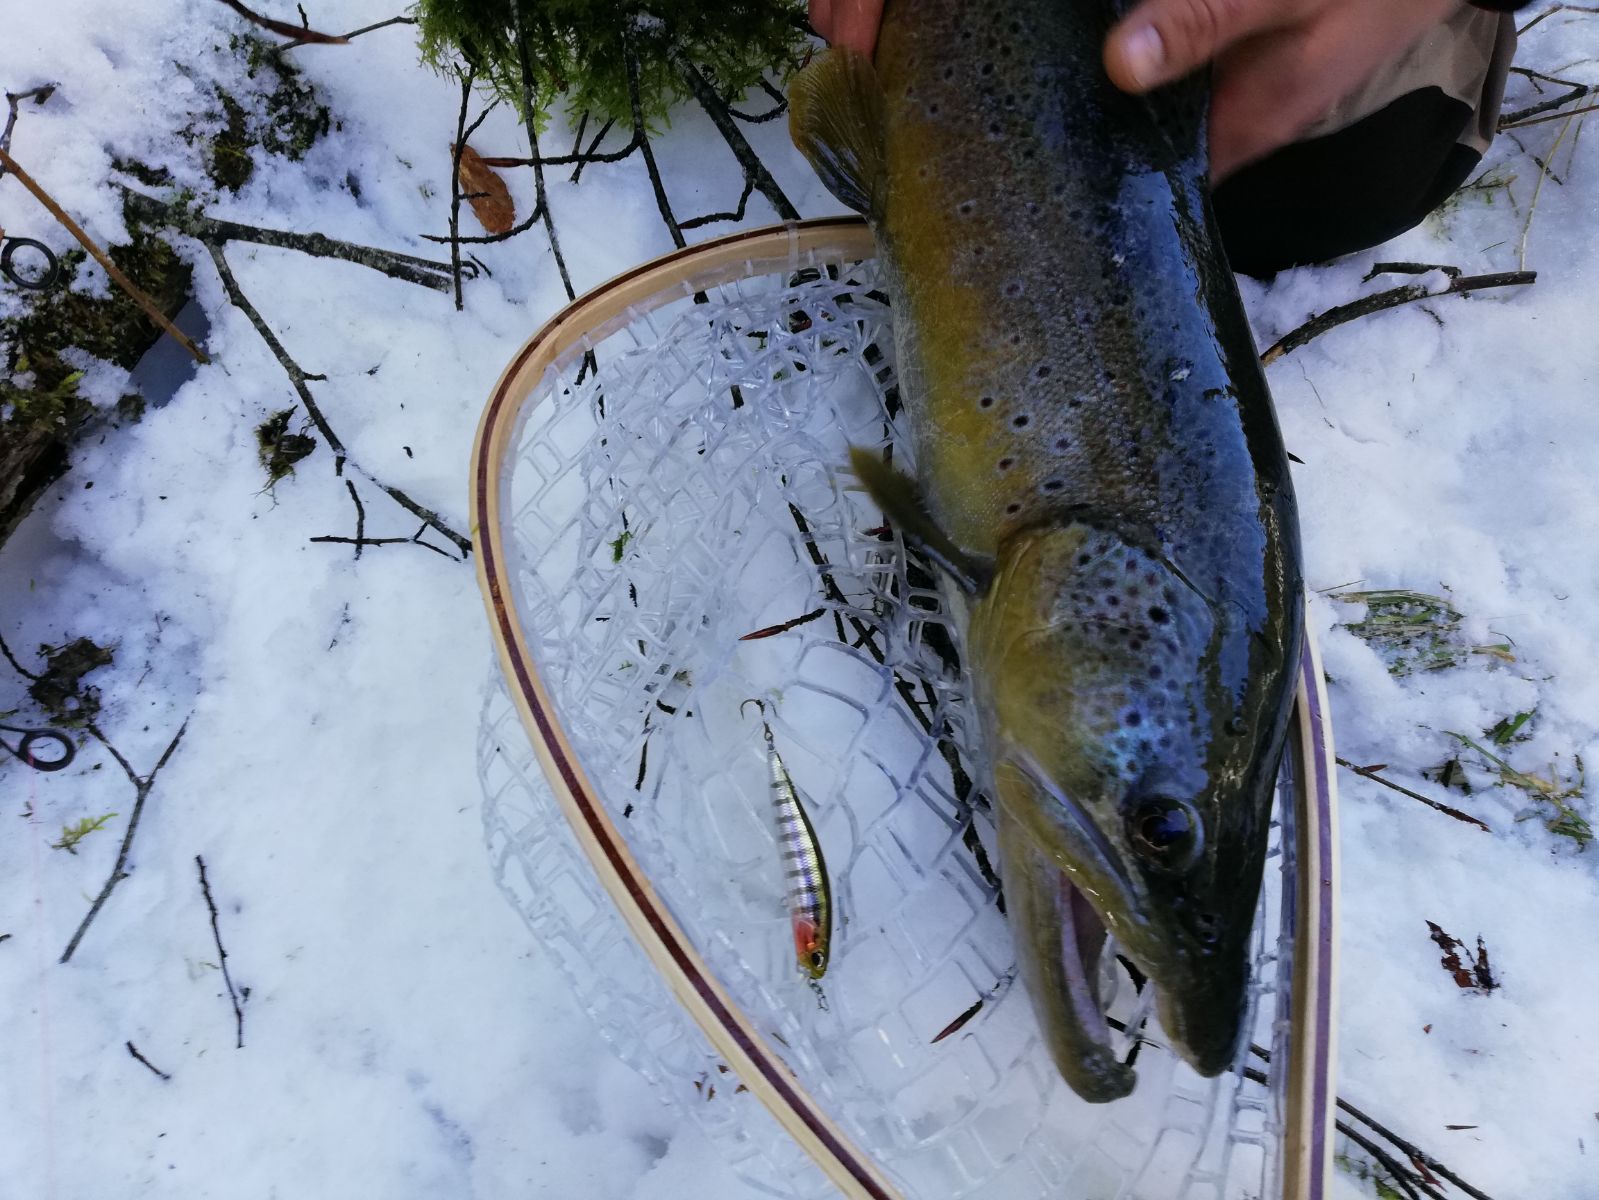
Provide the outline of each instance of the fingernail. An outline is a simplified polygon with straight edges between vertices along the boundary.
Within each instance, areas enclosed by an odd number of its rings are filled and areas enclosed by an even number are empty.
[[[1141,89],[1151,87],[1161,81],[1166,59],[1164,43],[1157,29],[1151,24],[1134,29],[1122,40],[1122,61],[1132,79]]]

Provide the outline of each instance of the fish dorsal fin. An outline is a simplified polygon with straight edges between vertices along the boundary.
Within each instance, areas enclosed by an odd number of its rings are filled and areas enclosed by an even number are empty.
[[[851,208],[870,217],[880,215],[885,173],[883,142],[883,95],[870,58],[856,51],[837,46],[817,58],[794,78],[789,89],[791,138],[836,198]]]
[[[889,521],[908,539],[921,548],[967,592],[977,594],[985,590],[992,573],[992,564],[963,550],[933,519],[915,481],[884,463],[865,449],[852,447],[850,453],[853,470]]]

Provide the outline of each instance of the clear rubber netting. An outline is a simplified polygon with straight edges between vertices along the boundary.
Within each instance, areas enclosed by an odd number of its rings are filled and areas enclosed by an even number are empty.
[[[945,599],[846,470],[848,446],[892,447],[896,464],[909,466],[910,446],[897,432],[891,317],[873,265],[800,258],[792,268],[693,291],[686,286],[633,309],[552,366],[525,402],[500,483],[507,576],[535,664],[578,759],[652,882],[716,975],[822,1106],[918,1200],[980,1196],[1213,1200],[1276,1195],[1282,1119],[1266,1056],[1285,1062],[1292,883],[1289,789],[1283,784],[1254,940],[1253,1041],[1231,1074],[1203,1080],[1173,1055],[1127,969],[1106,955],[1110,1016],[1138,1031],[1135,1093],[1114,1105],[1085,1105],[1062,1083],[1039,1039],[997,898],[992,819],[978,788],[972,715],[957,667]],[[836,1194],[751,1094],[743,1090],[630,937],[558,809],[502,684],[487,702],[480,754],[488,842],[499,881],[618,1053],[719,1143],[744,1179],[774,1197]],[[760,724],[747,698],[765,699],[778,750],[807,804],[827,861],[837,907],[832,958],[818,994],[795,967]],[[742,636],[792,622],[792,628],[753,641]]]

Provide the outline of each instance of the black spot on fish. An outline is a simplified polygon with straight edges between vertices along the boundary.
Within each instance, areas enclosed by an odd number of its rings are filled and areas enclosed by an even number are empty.
[[[1010,422],[1013,428],[1020,430],[1029,427],[1031,418],[1028,414],[1019,414],[1012,418]]]
[[[995,403],[995,398],[989,395],[985,395],[980,398],[978,402],[979,407],[984,410],[991,409]]]
[[[1012,503],[1007,505],[1004,511],[1008,515],[1015,515],[1021,511],[1021,504],[1012,502]]]
[[[957,212],[963,216],[970,216],[975,210],[975,202],[971,200],[965,200],[957,205]]]
[[[1129,709],[1124,715],[1124,724],[1129,727],[1137,727],[1141,725],[1142,721],[1142,715],[1137,709]]]
[[[997,464],[999,471],[1009,471],[1015,464],[1015,460],[1012,456],[1001,457]]]
[[[988,129],[988,134],[992,137],[998,138],[1002,132],[1002,126],[1000,122],[994,121],[989,124]]]
[[[1044,482],[1041,489],[1046,493],[1057,493],[1065,487],[1063,479],[1053,478]]]
[[[979,70],[981,75],[986,77],[992,74],[994,70],[993,64],[989,63],[985,63],[980,66]]]
[[[1006,297],[1014,298],[1018,296],[1022,293],[1022,286],[1020,282],[1014,280],[1004,284],[1003,293]]]
[[[1169,614],[1166,609],[1159,606],[1151,606],[1148,611],[1148,615],[1150,620],[1157,624],[1165,624],[1169,619]]]
[[[1048,364],[1038,366],[1035,370],[1035,377],[1041,380],[1049,377],[1052,373],[1052,369]]]
[[[1070,447],[1070,440],[1066,437],[1059,437],[1053,444],[1054,451],[1058,453],[1064,453],[1068,451]]]

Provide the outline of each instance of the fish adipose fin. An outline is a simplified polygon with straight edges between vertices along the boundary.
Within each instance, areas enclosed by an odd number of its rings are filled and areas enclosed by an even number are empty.
[[[789,125],[792,139],[832,194],[851,209],[871,217],[881,213],[881,193],[886,175],[883,142],[883,95],[870,59],[846,48],[835,48],[818,57],[794,78],[789,89]]]
[[[853,446],[850,451],[852,469],[890,522],[907,538],[923,550],[968,593],[978,594],[985,590],[993,570],[990,563],[961,549],[939,526],[930,514],[916,482],[903,473],[895,470],[863,448]]]

